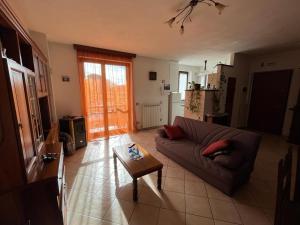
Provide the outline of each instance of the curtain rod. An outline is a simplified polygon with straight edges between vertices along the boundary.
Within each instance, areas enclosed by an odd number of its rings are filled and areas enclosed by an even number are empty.
[[[124,57],[129,58],[135,58],[136,56],[136,54],[125,52],[118,51],[114,50],[99,48],[88,46],[81,45],[75,44],[72,46],[77,50],[91,52],[103,54],[114,56]]]

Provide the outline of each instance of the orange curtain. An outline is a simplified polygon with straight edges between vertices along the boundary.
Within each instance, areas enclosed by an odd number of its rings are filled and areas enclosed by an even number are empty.
[[[97,53],[88,52],[77,50],[78,65],[79,69],[82,101],[82,108],[86,120],[87,134],[88,141],[103,137],[107,138],[112,135],[122,134],[135,131],[135,115],[133,107],[133,92],[132,69],[132,59],[127,58],[105,55]]]

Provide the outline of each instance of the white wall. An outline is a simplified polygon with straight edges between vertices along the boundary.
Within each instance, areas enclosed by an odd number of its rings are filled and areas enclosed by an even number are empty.
[[[170,83],[170,71],[176,72],[176,63],[167,60],[163,60],[137,56],[134,60],[133,67],[134,93],[135,100],[136,104],[136,115],[137,127],[141,129],[142,111],[142,104],[145,103],[161,103],[161,124],[167,124],[168,120],[168,95],[162,94],[161,89],[162,80],[165,80],[166,83]],[[151,71],[157,72],[157,80],[155,81],[149,80],[149,72]]]
[[[80,86],[78,73],[76,53],[72,45],[63,44],[50,42],[49,45],[50,66],[51,70],[52,85],[54,101],[55,102],[57,118],[60,118],[65,115],[82,115],[81,109],[80,96]],[[66,75],[70,77],[70,82],[62,82],[62,75]]]
[[[220,65],[218,71],[221,74],[226,76],[226,81],[230,77],[236,78],[236,87],[235,92],[233,109],[232,113],[231,126],[236,127],[243,127],[247,126],[247,119],[248,101],[247,96],[248,98],[248,92],[243,92],[242,89],[246,86],[249,92],[248,86],[249,82],[249,68],[250,60],[249,56],[242,54],[235,54],[234,59],[234,63],[233,67]],[[222,97],[221,104],[221,111],[223,112],[225,111],[226,93],[226,87]],[[227,87],[227,81],[224,86]]]
[[[178,87],[178,75],[179,67],[177,62],[138,56],[134,59],[133,70],[134,94],[136,106],[136,116],[138,129],[141,124],[141,105],[144,103],[161,103],[161,120],[162,118],[161,124],[166,124],[168,121],[168,95],[165,94],[161,95],[161,84],[163,79],[167,83],[171,83],[171,91],[177,91]],[[59,118],[65,115],[81,115],[80,88],[77,65],[76,52],[71,45],[49,42],[49,55],[51,60],[52,78],[52,83],[57,116]],[[157,72],[157,81],[149,81],[149,71],[153,71]],[[66,75],[70,76],[70,82],[62,82],[61,77],[62,75]],[[170,82],[170,77],[172,78]]]
[[[30,30],[29,32],[31,37],[38,46],[44,55],[48,58],[49,58],[49,55],[48,42],[46,34]]]
[[[288,100],[285,117],[282,134],[286,136],[288,135],[292,120],[292,112],[288,109],[292,107],[296,104],[299,91],[300,87],[300,50],[294,50],[292,51],[280,52],[278,53],[265,55],[256,57],[252,59],[250,70],[251,74],[255,73],[253,72],[272,71],[290,69],[294,71],[293,73]]]
[[[171,85],[171,91],[178,91],[178,77],[179,71],[185,71],[189,72],[189,81],[198,81],[198,77],[196,75],[201,71],[201,67],[178,64],[178,62],[151,58],[138,56],[134,61],[133,71],[134,81],[134,88],[136,107],[136,119],[138,123],[138,129],[141,125],[142,115],[142,103],[161,103],[161,125],[168,123],[168,94],[161,94],[161,86],[162,80],[164,80]],[[157,72],[157,81],[150,81],[148,77],[149,71],[153,71]]]

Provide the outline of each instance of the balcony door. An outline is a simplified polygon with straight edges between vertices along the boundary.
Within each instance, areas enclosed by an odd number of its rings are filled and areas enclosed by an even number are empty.
[[[81,83],[83,95],[84,112],[87,124],[87,135],[89,140],[100,138],[106,138],[112,135],[115,135],[127,133],[130,129],[131,118],[130,103],[130,92],[129,67],[127,64],[101,61],[83,61],[82,64],[83,74],[83,78]]]

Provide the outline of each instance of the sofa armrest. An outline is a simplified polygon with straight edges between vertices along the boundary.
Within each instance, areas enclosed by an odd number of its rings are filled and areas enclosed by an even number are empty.
[[[160,129],[158,129],[157,132],[159,136],[163,138],[167,138],[168,137],[164,129],[162,128]]]

